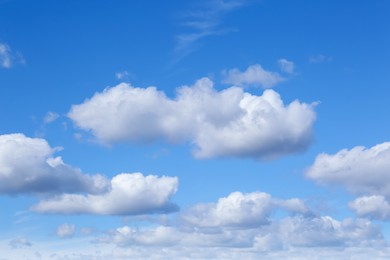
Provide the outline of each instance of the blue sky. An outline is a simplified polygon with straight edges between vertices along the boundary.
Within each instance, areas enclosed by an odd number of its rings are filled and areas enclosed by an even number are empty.
[[[368,259],[387,259],[390,255],[390,138],[389,133],[390,59],[389,2],[384,0],[362,1],[213,0],[209,1],[114,1],[54,1],[0,0],[0,201],[2,208],[0,215],[0,259],[281,259]]]

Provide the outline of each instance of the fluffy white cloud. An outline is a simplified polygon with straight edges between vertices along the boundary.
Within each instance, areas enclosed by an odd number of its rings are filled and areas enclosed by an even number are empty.
[[[246,71],[242,72],[236,68],[223,72],[224,77],[223,82],[229,84],[240,86],[260,86],[264,88],[270,88],[283,81],[285,79],[277,73],[264,70],[260,64],[256,64],[248,67]]]
[[[158,177],[153,175],[145,176],[140,173],[135,173],[131,174],[120,174],[114,177],[111,181],[111,189],[106,193],[97,195],[89,194],[85,195],[77,194],[63,194],[56,197],[41,201],[36,205],[32,207],[32,210],[42,213],[69,214],[87,214],[110,215],[130,215],[171,212],[177,210],[177,206],[170,202],[170,197],[176,193],[178,186],[178,179],[175,177]]]
[[[106,236],[99,238],[97,242],[114,244],[124,248],[141,249],[146,246],[155,253],[166,258],[177,258],[182,255],[193,258],[221,259],[238,257],[248,259],[256,259],[260,254],[264,255],[287,252],[314,248],[332,250],[336,248],[365,248],[375,246],[385,246],[384,239],[379,229],[368,220],[360,219],[347,219],[339,221],[328,216],[316,216],[312,214],[307,214],[308,210],[302,201],[296,199],[288,200],[280,200],[273,198],[268,194],[257,192],[245,194],[238,192],[230,194],[228,197],[219,199],[217,203],[197,205],[182,214],[180,219],[185,221],[174,222],[169,226],[165,226],[134,228],[127,225],[110,231]],[[294,214],[289,216],[281,217],[271,217],[272,208],[282,208]],[[202,256],[196,252],[204,252]],[[212,251],[207,250],[212,247]]]
[[[284,72],[289,74],[293,74],[294,72],[295,67],[294,62],[286,60],[287,59],[280,59],[279,58],[278,63],[280,70]]]
[[[72,224],[65,223],[57,227],[55,234],[59,237],[62,238],[70,238],[74,235],[76,230],[76,226],[73,224]]]
[[[60,149],[56,148],[51,148],[47,142],[43,139],[35,138],[29,138],[21,134],[10,134],[6,135],[0,135],[0,193],[7,194],[34,193],[51,193],[74,192],[82,192],[99,193],[109,189],[108,182],[102,175],[89,175],[83,174],[80,170],[65,164],[60,157],[53,157],[54,153]]]
[[[372,195],[382,195],[388,198],[390,194],[390,142],[386,142],[367,149],[361,146],[357,146],[350,150],[344,149],[333,155],[323,153],[317,156],[313,165],[308,170],[306,174],[309,178],[325,184],[336,184],[344,186],[350,191],[357,194]]]
[[[366,196],[360,197],[349,203],[350,208],[354,210],[358,216],[384,220],[390,220],[390,205],[384,196],[378,195],[373,195],[371,196]]]
[[[229,196],[219,199],[217,203],[203,204],[199,204],[189,209],[182,217],[185,222],[198,227],[252,227],[268,223],[270,215],[277,209],[285,209],[291,212],[300,213],[308,213],[309,211],[304,202],[298,199],[282,200],[272,198],[268,193],[257,192],[244,194],[240,192],[233,192]]]
[[[123,141],[146,142],[162,139],[175,143],[180,142],[192,142],[195,146],[194,155],[199,158],[222,157],[250,157],[260,159],[268,159],[291,153],[305,150],[312,141],[312,127],[316,116],[312,105],[294,101],[288,105],[284,105],[278,93],[271,90],[266,90],[261,97],[244,92],[241,88],[233,87],[217,92],[213,87],[213,82],[206,77],[197,81],[194,86],[185,86],[178,89],[176,98],[172,99],[154,87],[142,88],[136,88],[124,83],[114,87],[105,89],[102,93],[97,93],[90,99],[79,105],[73,105],[68,115],[79,128],[89,131],[101,142],[112,143]]]

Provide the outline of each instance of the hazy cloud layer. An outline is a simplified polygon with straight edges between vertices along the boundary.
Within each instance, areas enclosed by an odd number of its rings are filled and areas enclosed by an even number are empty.
[[[145,176],[140,173],[127,174],[123,173],[115,176],[111,181],[111,189],[106,193],[97,195],[65,194],[39,202],[38,204],[32,207],[32,210],[42,213],[65,214],[85,214],[108,215],[131,215],[157,213],[168,213],[176,210],[179,208],[170,202],[170,197],[177,192],[178,186],[178,179],[175,177],[158,177],[153,175]]]
[[[316,116],[312,105],[295,101],[285,106],[278,93],[268,89],[260,96],[250,94],[237,87],[231,87],[218,92],[213,87],[213,82],[207,78],[202,78],[192,86],[184,86],[177,89],[176,98],[168,98],[163,91],[158,91],[155,87],[139,88],[123,83],[95,94],[93,97],[78,105],[73,105],[68,115],[78,127],[90,132],[100,141],[104,143],[112,143],[128,141],[145,143],[162,139],[172,143],[190,142],[196,147],[193,151],[194,156],[198,158],[227,157],[249,157],[259,159],[271,159],[283,155],[303,151],[309,146],[312,140],[312,127]]]
[[[268,71],[262,68],[262,66],[258,64],[249,66],[246,70],[242,72],[237,68],[222,72],[224,77],[223,82],[227,84],[232,84],[232,85],[245,87],[250,86],[258,86],[264,88],[270,88],[283,81],[285,79],[277,73]],[[291,69],[288,64],[283,63],[284,69]]]
[[[54,153],[60,149],[56,148],[51,148],[47,142],[43,139],[26,137],[22,134],[9,134],[7,135],[0,135],[0,193],[7,194],[36,193],[49,193],[80,192],[99,193],[109,189],[109,183],[102,175],[88,175],[84,174],[78,169],[65,164],[60,157],[53,157]]]

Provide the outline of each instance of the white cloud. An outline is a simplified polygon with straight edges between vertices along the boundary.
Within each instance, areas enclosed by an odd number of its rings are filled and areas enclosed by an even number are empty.
[[[373,195],[382,195],[388,198],[390,197],[390,142],[386,142],[367,149],[367,148],[360,146],[355,147],[350,150],[344,149],[333,155],[323,153],[317,156],[313,165],[308,170],[306,174],[309,178],[324,184],[337,184],[345,187],[350,191],[356,194]]]
[[[368,196],[360,197],[349,203],[350,208],[354,210],[358,216],[363,217],[367,217],[375,219],[386,220],[390,220],[390,205],[384,196],[378,195]]]
[[[197,81],[194,86],[184,86],[177,89],[177,96],[173,99],[168,98],[165,94],[154,87],[142,88],[136,88],[124,83],[95,94],[92,98],[79,105],[73,105],[68,115],[79,128],[89,131],[100,141],[104,143],[113,143],[126,141],[139,142],[150,142],[160,139],[173,143],[184,142],[190,142],[195,145],[194,155],[199,158],[224,157],[248,157],[260,159],[268,159],[291,153],[303,151],[308,147],[312,139],[312,127],[316,116],[312,105],[294,101],[288,105],[284,105],[278,93],[271,90],[264,91],[263,95],[259,96],[244,92],[241,88],[233,87],[217,92],[213,87],[213,82],[206,77]]]
[[[296,253],[313,249],[319,250],[326,248],[328,252],[335,251],[340,248],[346,251],[355,248],[366,248],[386,246],[383,237],[379,229],[368,220],[360,219],[346,219],[339,221],[328,216],[316,216],[312,214],[307,214],[308,210],[302,201],[296,199],[286,200],[281,200],[273,198],[268,194],[257,192],[245,194],[237,192],[231,194],[227,197],[219,199],[216,203],[196,205],[182,214],[179,218],[185,221],[176,222],[169,226],[145,227],[138,227],[124,226],[110,231],[106,236],[100,238],[95,242],[113,244],[123,248],[132,249],[133,257],[143,258],[138,253],[147,247],[156,256],[179,259],[186,257],[206,259],[258,259],[259,253],[263,256],[297,254],[297,259],[305,259],[305,255]],[[272,217],[271,212],[278,208],[286,210],[294,215],[282,217]]]
[[[331,57],[320,54],[318,55],[317,55],[309,57],[309,62],[314,64],[321,63],[329,62],[333,60],[333,58]]]
[[[65,223],[57,227],[55,234],[59,237],[62,238],[72,238],[74,235],[76,230],[76,226],[73,224],[72,224]]]
[[[278,62],[279,67],[281,71],[289,74],[293,74],[294,72],[295,67],[294,62],[286,60],[287,59],[279,59]]]
[[[170,197],[176,193],[178,186],[178,179],[175,177],[158,177],[153,175],[145,176],[140,173],[132,174],[120,174],[115,176],[111,181],[111,189],[106,193],[97,195],[65,194],[39,202],[38,204],[32,207],[32,210],[42,213],[67,214],[86,214],[109,215],[131,215],[155,213],[165,213],[177,210],[177,206],[170,202]]]
[[[21,134],[9,134],[7,135],[0,135],[0,193],[7,194],[32,193],[51,193],[74,192],[84,192],[99,193],[105,191],[108,187],[108,182],[102,175],[89,175],[83,174],[80,170],[67,165],[63,162],[61,157],[53,157],[54,153],[60,149],[56,148],[51,148],[47,142],[43,139],[35,138],[29,138]]]
[[[283,81],[285,79],[277,73],[264,70],[261,65],[257,64],[248,67],[246,71],[242,72],[239,69],[235,68],[227,71],[223,71],[223,77],[224,75],[223,83],[230,84],[237,86],[259,86],[265,88],[270,88]]]
[[[17,237],[19,238],[12,239],[10,242],[9,240],[9,244],[12,248],[17,249],[17,248],[30,247],[32,246],[32,244],[27,238],[21,237]]]
[[[255,192],[244,194],[240,192],[233,192],[229,196],[219,199],[217,203],[203,204],[199,204],[191,208],[185,213],[182,216],[184,221],[194,226],[201,227],[252,227],[267,224],[272,213],[277,209],[285,209],[290,212],[308,213],[309,211],[304,202],[298,199],[284,200],[273,199],[268,193]]]
[[[47,112],[43,119],[43,122],[46,124],[48,124],[53,122],[58,119],[59,116],[60,115],[54,112],[48,111],[50,112]]]

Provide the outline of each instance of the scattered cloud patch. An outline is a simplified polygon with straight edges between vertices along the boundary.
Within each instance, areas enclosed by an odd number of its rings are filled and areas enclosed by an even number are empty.
[[[308,210],[304,203],[296,199],[284,200],[279,200],[266,193],[257,192],[245,194],[237,192],[220,199],[216,203],[196,205],[182,214],[181,219],[185,221],[166,226],[134,228],[130,226],[125,226],[112,230],[105,236],[99,238],[97,242],[117,245],[121,248],[141,248],[146,246],[153,249],[157,256],[165,252],[165,257],[176,258],[181,255],[194,258],[221,259],[240,256],[246,259],[256,259],[255,255],[280,254],[313,248],[320,249],[335,250],[341,247],[345,249],[358,247],[367,248],[374,246],[384,245],[384,239],[377,226],[365,219],[346,219],[339,221],[328,216],[317,216],[313,214],[307,214]],[[290,215],[280,218],[272,217],[270,213],[272,208],[282,208],[289,211]],[[187,218],[193,214],[195,214],[191,220]],[[201,257],[197,252],[204,252]]]
[[[37,193],[83,192],[98,193],[102,192],[108,189],[108,182],[102,175],[88,175],[84,174],[78,169],[65,164],[61,157],[53,157],[54,153],[61,149],[50,147],[46,140],[38,138],[31,138],[27,137],[22,134],[9,134],[5,135],[0,135],[0,193],[12,195],[16,194]]]
[[[385,142],[369,148],[361,146],[354,147],[350,150],[344,149],[332,155],[324,153],[317,156],[314,163],[306,173],[307,177],[322,184],[335,184],[343,186],[355,194],[362,195],[382,195],[388,198],[390,197],[390,142]]]
[[[14,249],[17,249],[27,247],[31,247],[32,245],[32,243],[27,239],[23,237],[18,237],[20,238],[11,239],[13,240],[9,241],[9,246]]]
[[[327,56],[320,54],[321,55],[317,55],[309,57],[309,62],[315,64],[324,63],[332,61],[334,59],[331,57]]]
[[[117,79],[122,80],[128,79],[128,78],[130,74],[126,71],[121,71],[123,72],[117,72],[115,75]]]
[[[59,237],[62,238],[72,238],[74,235],[76,231],[76,226],[73,224],[72,224],[65,223],[57,227],[55,234]]]
[[[300,213],[302,214],[309,213],[309,210],[304,203],[304,202],[298,199],[282,200],[272,198],[268,193],[256,192],[244,194],[240,192],[233,192],[229,196],[219,199],[217,203],[203,204],[199,204],[189,209],[182,217],[185,222],[198,227],[253,227],[268,224],[269,218],[274,211],[278,209],[283,209],[289,212]]]
[[[44,124],[48,124],[53,122],[59,118],[59,114],[58,114],[54,112],[48,111],[50,112],[47,112],[43,119]]]
[[[157,213],[168,213],[179,209],[176,205],[170,202],[170,198],[177,192],[178,184],[178,179],[175,177],[158,177],[153,175],[145,176],[140,173],[135,173],[131,174],[120,174],[115,176],[111,181],[111,189],[106,193],[96,195],[90,194],[86,195],[76,194],[63,194],[56,197],[41,201],[36,205],[31,210],[42,213],[63,214],[85,214],[108,215],[133,215]]]
[[[278,60],[278,64],[281,71],[286,73],[289,74],[293,74],[295,69],[295,65],[294,62],[290,61],[289,61],[286,59],[283,58]]]
[[[223,77],[224,75],[223,83],[230,84],[237,86],[243,87],[254,86],[259,86],[263,88],[269,88],[273,87],[285,79],[277,73],[268,71],[262,68],[262,65],[256,64],[248,67],[246,71],[241,72],[239,69],[235,68],[227,71],[223,71]]]
[[[390,220],[390,205],[384,196],[378,195],[368,196],[360,197],[349,203],[350,208],[355,211],[358,216],[363,217],[367,217],[373,219],[386,220]]]
[[[278,93],[268,89],[260,96],[250,94],[237,87],[232,87],[219,91],[215,90],[212,81],[207,78],[202,78],[192,86],[184,86],[177,89],[176,97],[172,99],[167,97],[164,92],[158,90],[154,87],[142,88],[137,88],[125,83],[109,88],[78,105],[73,105],[68,115],[74,122],[76,126],[93,134],[98,141],[109,144],[128,141],[142,143],[149,143],[160,139],[173,143],[191,142],[195,147],[193,152],[195,157],[200,158],[225,157],[246,157],[260,159],[272,159],[287,154],[303,151],[310,145],[312,138],[312,127],[316,117],[313,104],[302,103],[296,100],[285,106]]]

